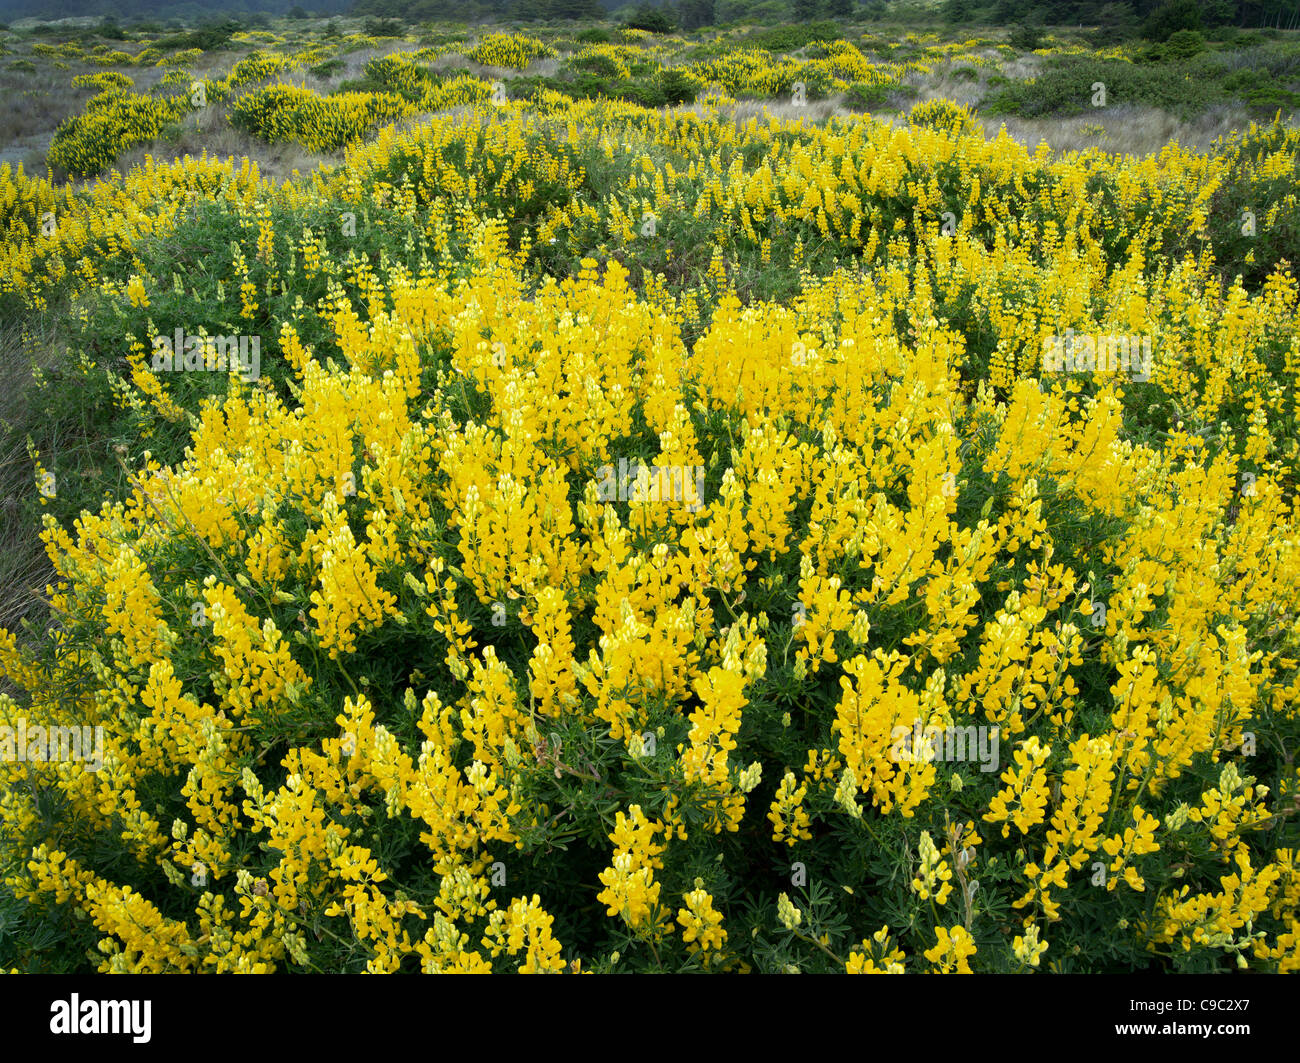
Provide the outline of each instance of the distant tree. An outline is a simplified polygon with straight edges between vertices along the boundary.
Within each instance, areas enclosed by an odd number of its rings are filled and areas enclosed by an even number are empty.
[[[792,0],[792,16],[795,22],[805,23],[817,19],[820,13],[820,0]]]
[[[307,19],[309,16],[305,9],[298,5],[294,5],[287,13],[287,18],[298,20]]]
[[[661,8],[655,7],[648,4],[643,4],[634,11],[627,21],[628,28],[639,29],[658,34],[664,34],[672,32],[676,27],[672,18],[668,12]]]
[[[1032,51],[1041,46],[1041,33],[1038,27],[1022,23],[1011,31],[1008,37],[1008,43],[1014,48],[1020,51]]]
[[[366,36],[374,38],[402,36],[405,31],[405,25],[402,20],[395,18],[385,18],[383,19],[367,19],[364,24],[363,31]]]
[[[705,26],[710,26],[716,23],[716,10],[714,0],[680,0],[678,7],[678,16],[683,29],[692,30]]]
[[[944,0],[943,9],[943,16],[946,22],[956,24],[968,22],[971,17],[971,8],[969,0]]]
[[[572,20],[594,18],[602,18],[606,12],[597,0],[538,0],[535,6],[537,13],[535,17],[542,19],[555,19]]]
[[[1091,39],[1098,46],[1110,46],[1132,38],[1137,35],[1139,28],[1139,21],[1132,4],[1125,2],[1105,2],[1098,8],[1094,20],[1098,27]]]
[[[1143,36],[1148,39],[1161,42],[1168,40],[1171,35],[1180,30],[1199,30],[1202,24],[1200,7],[1196,0],[1171,0],[1152,12],[1148,17],[1143,28]]]
[[[826,13],[829,18],[836,19],[851,19],[854,15],[854,0],[828,0],[826,7]]]
[[[1199,31],[1191,30],[1180,30],[1172,33],[1165,45],[1169,56],[1176,59],[1187,59],[1205,50],[1205,41],[1203,36]]]
[[[1202,18],[1205,26],[1214,26],[1225,25],[1234,21],[1237,16],[1237,4],[1230,0],[1202,0]]]

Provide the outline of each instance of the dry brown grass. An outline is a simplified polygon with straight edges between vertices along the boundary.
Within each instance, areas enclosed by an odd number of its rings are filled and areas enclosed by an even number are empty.
[[[725,104],[718,107],[719,112],[729,111],[738,128],[743,127],[755,118],[762,124],[771,116],[784,121],[801,121],[807,124],[817,124],[831,117],[851,113],[842,106],[842,96],[837,95],[826,99],[809,101],[803,105],[797,105],[788,100],[773,101],[751,100],[740,100],[733,104]],[[702,100],[683,109],[702,114],[712,106],[706,101]]]
[[[110,71],[123,73],[132,78],[135,92],[146,93],[158,86],[164,77],[175,68],[149,65],[138,67],[128,64],[105,67],[72,60],[66,60],[66,69],[59,69],[50,58],[26,52],[0,57],[0,97],[11,105],[0,111],[0,163],[22,163],[29,172],[43,170],[52,135],[65,120],[85,112],[86,102],[97,90],[73,87],[75,76]],[[246,53],[206,53],[185,70],[197,78],[222,78],[232,65]],[[36,73],[12,69],[11,63],[19,58],[29,59],[36,67]],[[128,52],[140,50],[140,45],[130,42],[113,42],[115,47]]]
[[[343,151],[324,155],[311,152],[298,143],[269,144],[230,125],[224,105],[212,105],[204,111],[190,117],[180,124],[178,134],[173,138],[143,144],[123,154],[114,167],[124,173],[134,166],[142,164],[147,156],[159,159],[181,158],[187,155],[196,158],[204,154],[222,160],[233,157],[237,167],[245,157],[256,163],[262,176],[277,180],[313,171],[323,164],[342,161]]]
[[[997,71],[993,68],[974,68],[980,73],[976,79],[955,76],[954,71],[958,68],[970,64],[958,63],[946,63],[936,67],[932,74],[907,73],[901,80],[902,85],[917,90],[912,104],[942,98],[962,106],[975,107],[988,95],[987,77]]]
[[[1044,62],[1044,57],[1031,54],[1025,54],[1009,60],[1003,59],[998,62],[998,73],[1005,77],[1015,80],[1023,80],[1036,77]]]
[[[982,119],[985,135],[993,137],[1004,124],[1008,134],[1032,151],[1044,142],[1058,155],[1095,147],[1113,154],[1142,157],[1159,153],[1169,143],[1176,142],[1182,147],[1202,151],[1209,149],[1214,140],[1248,124],[1250,118],[1242,109],[1226,105],[1213,108],[1190,121],[1183,121],[1158,108],[1132,105],[1121,105],[1098,110],[1094,113],[1069,117],[1030,119],[1011,116]]]
[[[463,54],[459,52],[449,52],[439,56],[428,64],[431,70],[441,73],[453,69],[467,68],[471,67],[471,61]]]
[[[25,348],[18,328],[9,327],[0,332],[0,442],[0,463],[0,626],[13,631],[26,616],[40,616],[44,589],[52,575],[52,567],[37,536],[39,529],[27,514],[36,496],[35,476],[24,442],[31,415],[26,402],[34,365],[48,370],[60,359],[54,344],[38,342]],[[40,458],[49,468],[56,456],[47,449]]]
[[[0,110],[0,144],[25,150],[34,145],[46,147],[54,131],[64,120],[80,113],[92,91],[72,87],[72,79],[76,74],[88,72],[91,68],[75,64],[76,69],[60,70],[53,67],[47,59],[36,57],[36,73],[11,70],[12,56],[0,57],[0,96],[6,103]]]
[[[1181,120],[1157,108],[1137,106],[1114,106],[1094,113],[1065,118],[1025,119],[1014,117],[977,118],[987,138],[995,138],[1003,125],[1013,139],[1032,151],[1044,142],[1057,155],[1094,148],[1113,154],[1142,157],[1159,153],[1170,142],[1197,151],[1209,150],[1215,140],[1249,124],[1249,115],[1241,108],[1225,105],[1210,109],[1189,122]],[[832,117],[854,117],[858,113],[846,107],[842,94],[799,107],[788,101],[743,100],[733,103],[717,103],[705,98],[682,108],[702,115],[715,106],[742,127],[754,118],[764,123],[768,117],[819,124]],[[907,124],[906,112],[913,104],[909,101],[903,110],[882,110],[872,113],[870,120],[897,127]],[[933,92],[920,92],[917,102],[943,97],[959,103],[971,102],[955,93],[943,94],[944,81],[939,80]]]

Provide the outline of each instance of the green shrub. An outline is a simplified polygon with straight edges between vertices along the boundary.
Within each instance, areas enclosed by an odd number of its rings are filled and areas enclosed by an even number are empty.
[[[223,21],[205,24],[192,31],[171,35],[155,42],[156,47],[165,51],[174,51],[198,48],[204,51],[211,51],[227,46],[234,34],[245,30],[244,24],[234,19],[227,19]]]
[[[1027,24],[1021,24],[1013,29],[1008,37],[1008,42],[1011,46],[1019,51],[1032,51],[1038,49],[1042,43],[1042,37],[1039,29]]]
[[[674,20],[665,10],[647,5],[642,5],[634,11],[625,24],[627,29],[638,29],[657,34],[664,34],[671,33],[676,27]]]
[[[1180,30],[1171,34],[1166,44],[1168,54],[1174,59],[1187,59],[1205,50],[1205,40],[1202,34],[1194,30]]]
[[[421,99],[430,84],[436,80],[431,71],[413,62],[401,52],[369,59],[363,67],[364,78],[345,84],[347,89],[395,93],[413,102]]]
[[[1151,40],[1161,42],[1167,41],[1173,34],[1181,30],[1200,30],[1202,23],[1200,7],[1195,0],[1172,0],[1151,12],[1143,26],[1143,36]]]
[[[587,73],[604,78],[617,78],[620,72],[618,65],[611,57],[604,55],[590,55],[572,60],[569,64],[570,69]]]
[[[346,67],[346,63],[342,59],[333,58],[309,67],[310,72],[314,75],[323,79],[327,79],[332,77]]]
[[[674,105],[694,102],[703,84],[687,71],[679,68],[668,68],[661,71],[658,76],[658,85],[665,104]]]
[[[1027,117],[1065,116],[1090,112],[1093,108],[1094,84],[1105,85],[1105,106],[1120,104],[1142,104],[1161,108],[1180,117],[1192,117],[1222,97],[1221,82],[1197,72],[1196,77],[1186,63],[1156,66],[1137,64],[1115,59],[1098,59],[1088,56],[1060,56],[1051,60],[1036,79],[1016,81],[999,89],[982,107],[988,114],[1016,114]]]
[[[893,86],[883,83],[873,83],[853,82],[846,91],[844,101],[846,106],[858,111],[871,111],[884,106]]]
[[[842,36],[842,31],[838,24],[831,22],[818,22],[805,25],[786,25],[754,32],[744,42],[745,46],[763,49],[775,53],[787,53],[797,51],[814,42],[825,42],[837,40]]]
[[[367,19],[364,24],[363,32],[366,36],[374,38],[401,37],[405,34],[405,24],[402,20],[395,18],[382,18],[380,19]]]

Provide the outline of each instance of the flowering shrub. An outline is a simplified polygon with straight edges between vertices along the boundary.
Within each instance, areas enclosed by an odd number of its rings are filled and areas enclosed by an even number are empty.
[[[102,91],[113,89],[130,89],[134,84],[132,78],[125,74],[113,71],[108,71],[95,74],[87,74],[75,76],[72,83],[75,88],[94,88]]]
[[[225,81],[229,88],[233,89],[264,80],[286,71],[297,68],[299,60],[294,57],[260,51],[254,51],[244,58],[235,63]]]
[[[155,65],[163,67],[188,67],[202,57],[203,51],[199,47],[198,48],[184,49],[160,58]]]
[[[72,176],[83,177],[97,174],[112,164],[121,153],[134,145],[147,142],[157,137],[167,125],[177,121],[192,110],[187,96],[147,96],[130,94],[111,88],[88,102],[87,111],[66,121],[55,132],[48,153],[48,159],[51,166]]]
[[[1289,754],[1300,738],[1300,516],[1295,501],[1300,285],[1277,253],[1250,275],[1234,268],[1244,203],[1282,248],[1293,213],[1300,133],[1255,128],[1203,155],[1170,147],[1156,160],[1047,155],[971,131],[965,111],[940,104],[917,108],[907,129],[853,120],[735,122],[727,111],[666,112],[542,93],[535,107],[476,107],[353,147],[340,165],[302,181],[262,182],[253,167],[188,158],[76,189],[0,167],[0,296],[23,319],[73,296],[77,385],[117,404],[123,490],[79,507],[56,454],[31,453],[51,564],[49,631],[0,632],[0,874],[37,934],[5,940],[14,963],[127,971],[900,971],[1300,970],[1300,773]],[[234,98],[231,120],[259,136],[333,150],[406,113],[486,99],[484,79],[405,83],[405,59],[367,71],[413,93],[317,94],[277,84]],[[182,332],[261,338],[263,378],[160,370],[158,342]],[[1053,373],[1062,337],[1152,336],[1146,379],[1126,377],[1097,352]],[[107,83],[78,121],[121,123],[144,98]],[[804,69],[733,52],[735,85],[769,86]],[[94,733],[94,759],[28,755],[66,727]],[[177,271],[175,248],[214,248],[204,270]],[[823,58],[859,81],[872,74],[834,44]],[[70,153],[96,126],[59,141]]]
[[[521,34],[498,34],[486,34],[466,55],[472,61],[485,65],[525,69],[534,59],[554,56],[554,51],[540,40]]]
[[[273,143],[295,141],[313,151],[324,152],[335,150],[362,137],[377,125],[407,116],[415,111],[412,105],[399,96],[387,93],[344,93],[323,97],[304,87],[276,84],[244,94],[235,100],[229,111],[231,124]]]
[[[978,124],[971,110],[944,99],[936,99],[916,104],[909,113],[909,122],[914,126],[930,128],[953,133],[969,134],[978,130]]]
[[[428,69],[411,60],[406,53],[394,53],[370,59],[365,65],[364,72],[367,77],[386,90],[403,96],[412,101],[418,100],[429,86],[431,75]]]
[[[791,307],[723,300],[705,334],[688,350],[674,320],[632,294],[617,263],[527,295],[499,223],[483,224],[463,280],[357,277],[359,302],[338,293],[321,306],[328,358],[281,320],[277,344],[295,397],[241,387],[199,410],[190,456],[171,467],[146,458],[127,498],[69,532],[49,524],[60,629],[52,658],[0,639],[4,670],[25,692],[22,714],[54,724],[85,718],[105,731],[101,773],[63,762],[36,767],[66,809],[52,838],[26,787],[6,790],[7,843],[22,864],[9,886],[32,903],[85,911],[104,970],[429,969],[823,969],[951,971],[1089,967],[1078,919],[1104,905],[1111,948],[1205,968],[1223,959],[1282,971],[1295,966],[1294,849],[1269,840],[1297,793],[1295,768],[1266,753],[1260,735],[1292,740],[1295,622],[1277,623],[1277,603],[1297,601],[1300,559],[1280,481],[1263,472],[1230,520],[1236,463],[1123,441],[1121,393],[1110,384],[1085,401],[1023,380],[1003,402],[955,388],[964,344],[935,323],[902,342],[869,281],[843,273],[811,285]],[[900,731],[998,727],[1005,759],[899,756]],[[601,485],[628,464],[703,471],[703,489],[676,490],[643,474],[610,495]],[[137,345],[132,376],[143,416],[166,419],[168,396]],[[258,244],[285,239],[262,205],[231,202]],[[141,322],[154,313],[149,283],[133,277],[120,296]],[[91,841],[118,836],[133,860],[110,870]],[[85,684],[97,693],[74,706],[53,692]],[[599,908],[570,902],[590,880]],[[1207,549],[1247,580],[1220,577]]]
[[[130,65],[138,61],[138,57],[134,57],[127,53],[119,50],[115,50],[101,55],[85,56],[86,61],[95,65],[107,66]]]
[[[244,195],[257,180],[256,166],[238,167],[204,158],[163,164],[148,160],[144,166],[115,181],[94,182],[81,189],[25,175],[21,167],[0,166],[0,227],[6,235],[0,253],[0,299],[39,311],[46,309],[51,293],[79,294],[95,286],[107,264],[119,261],[123,250],[150,235],[165,235],[176,221],[187,202],[195,197],[212,198],[220,193]]]

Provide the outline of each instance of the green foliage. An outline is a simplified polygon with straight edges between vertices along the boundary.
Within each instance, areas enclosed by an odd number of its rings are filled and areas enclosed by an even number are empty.
[[[634,11],[629,17],[626,24],[629,29],[639,29],[656,34],[664,34],[671,33],[676,27],[675,21],[665,9],[643,4]]]
[[[102,38],[113,40],[126,40],[126,34],[114,18],[110,16],[106,16],[102,22],[95,29],[94,34]]]
[[[702,86],[699,80],[685,70],[678,68],[666,68],[659,73],[656,81],[665,105],[676,105],[694,102]]]
[[[1202,34],[1184,30],[1135,54],[1133,62],[1074,54],[1050,56],[1034,80],[1007,80],[996,74],[986,82],[992,91],[980,108],[990,114],[1014,114],[1026,117],[1057,117],[1086,113],[1092,109],[1093,85],[1100,81],[1106,88],[1106,105],[1135,104],[1158,107],[1187,121],[1214,105],[1235,99],[1253,109],[1257,118],[1270,118],[1277,109],[1291,110],[1300,104],[1300,97],[1291,89],[1300,79],[1300,48],[1272,45],[1249,52],[1207,51]]]
[[[1182,30],[1200,30],[1202,23],[1200,7],[1195,0],[1171,0],[1151,12],[1143,26],[1143,36],[1148,39],[1160,42],[1166,41],[1176,32]]]
[[[574,58],[568,63],[568,67],[576,72],[590,74],[596,77],[607,79],[612,79],[619,76],[619,66],[610,56],[597,54]]]
[[[1105,86],[1107,107],[1122,104],[1142,104],[1159,107],[1179,116],[1192,117],[1221,97],[1219,85],[1194,75],[1184,64],[1171,71],[1168,66],[1155,67],[1135,64],[1120,60],[1071,55],[1052,58],[1036,79],[1012,82],[990,97],[982,109],[991,114],[1016,114],[1026,117],[1064,116],[1087,113],[1093,109],[1094,85],[1099,82]]]
[[[1171,34],[1166,43],[1167,54],[1174,59],[1187,59],[1205,50],[1205,39],[1199,31],[1185,29],[1177,31]]]
[[[324,79],[330,78],[346,68],[346,63],[341,59],[333,58],[309,67],[310,72],[317,77]]]
[[[763,49],[775,53],[781,54],[795,52],[815,41],[833,41],[842,38],[842,28],[835,22],[816,22],[809,24],[780,26],[753,32],[744,41],[745,46]]]
[[[874,83],[852,82],[846,92],[844,100],[845,106],[855,110],[870,112],[884,106],[891,92],[891,86],[881,83]]]
[[[1008,36],[1008,42],[1011,46],[1019,51],[1033,51],[1042,46],[1042,33],[1037,27],[1027,24],[1022,24],[1015,27]]]
[[[382,19],[367,19],[364,24],[363,31],[366,36],[374,38],[401,37],[405,34],[405,24],[402,20],[394,18],[384,18]]]
[[[155,42],[155,47],[165,51],[176,51],[194,48],[198,48],[206,52],[220,49],[228,46],[233,35],[245,29],[245,24],[233,19],[227,19],[220,22],[214,22],[202,25],[191,31],[165,37]]]

